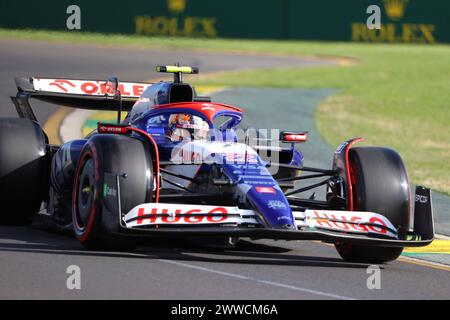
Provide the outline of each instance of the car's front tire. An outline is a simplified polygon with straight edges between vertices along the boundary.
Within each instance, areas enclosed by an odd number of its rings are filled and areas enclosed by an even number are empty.
[[[410,224],[410,187],[405,166],[399,154],[392,149],[377,147],[357,147],[349,150],[350,173],[353,189],[354,211],[369,211],[378,213],[388,218],[397,230],[400,239],[405,239]],[[370,263],[384,263],[397,259],[402,252],[403,248],[399,247],[365,246],[348,243],[336,243],[335,246],[341,257],[348,261]]]

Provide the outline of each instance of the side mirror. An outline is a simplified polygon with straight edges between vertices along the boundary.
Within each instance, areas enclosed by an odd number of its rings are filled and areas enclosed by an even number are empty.
[[[284,143],[302,143],[307,141],[308,139],[308,131],[282,131],[280,134],[280,141]]]

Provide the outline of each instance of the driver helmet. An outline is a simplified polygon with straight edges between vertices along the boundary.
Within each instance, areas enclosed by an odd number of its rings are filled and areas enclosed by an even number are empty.
[[[188,114],[182,113],[180,114],[172,114],[169,119],[168,123],[169,131],[168,133],[171,140],[174,141],[180,141],[184,139],[195,140],[206,140],[208,132],[210,128],[208,123],[200,117]]]

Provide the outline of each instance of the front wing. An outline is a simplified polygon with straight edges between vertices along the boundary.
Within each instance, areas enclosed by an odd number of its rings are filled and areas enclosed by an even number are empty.
[[[112,214],[117,214],[120,222],[120,232],[129,234],[153,236],[210,237],[243,237],[290,240],[318,240],[332,243],[339,242],[349,242],[364,245],[401,247],[412,247],[425,246],[432,242],[434,238],[433,216],[430,190],[422,187],[416,187],[414,221],[414,228],[409,233],[407,239],[399,239],[397,231],[390,221],[382,215],[372,212],[323,210],[316,210],[294,211],[295,225],[288,229],[281,229],[267,228],[264,224],[259,213],[253,210],[241,209],[237,207],[202,205],[159,203],[145,203],[137,206],[125,214],[121,213],[119,177],[109,174],[105,182],[110,190],[118,190],[110,193],[105,197],[103,209]]]

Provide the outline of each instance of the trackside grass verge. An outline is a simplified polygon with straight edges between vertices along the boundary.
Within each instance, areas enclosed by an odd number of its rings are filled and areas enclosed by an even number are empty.
[[[108,35],[85,33],[34,31],[30,30],[12,31],[0,29],[0,38],[26,39],[121,46],[131,46],[149,48],[159,48],[216,50],[230,52],[241,52],[283,54],[326,57],[349,57],[355,59],[356,63],[350,66],[331,66],[302,69],[270,69],[221,73],[211,77],[201,77],[194,83],[233,86],[270,87],[334,88],[341,89],[339,93],[325,100],[318,108],[316,119],[319,130],[330,145],[335,146],[349,137],[364,136],[367,140],[365,145],[383,145],[391,147],[399,151],[404,159],[408,168],[411,181],[429,186],[438,191],[450,194],[450,46],[446,45],[422,46],[418,45],[397,45],[311,42],[301,41],[277,41],[173,38],[152,38],[140,36]]]

